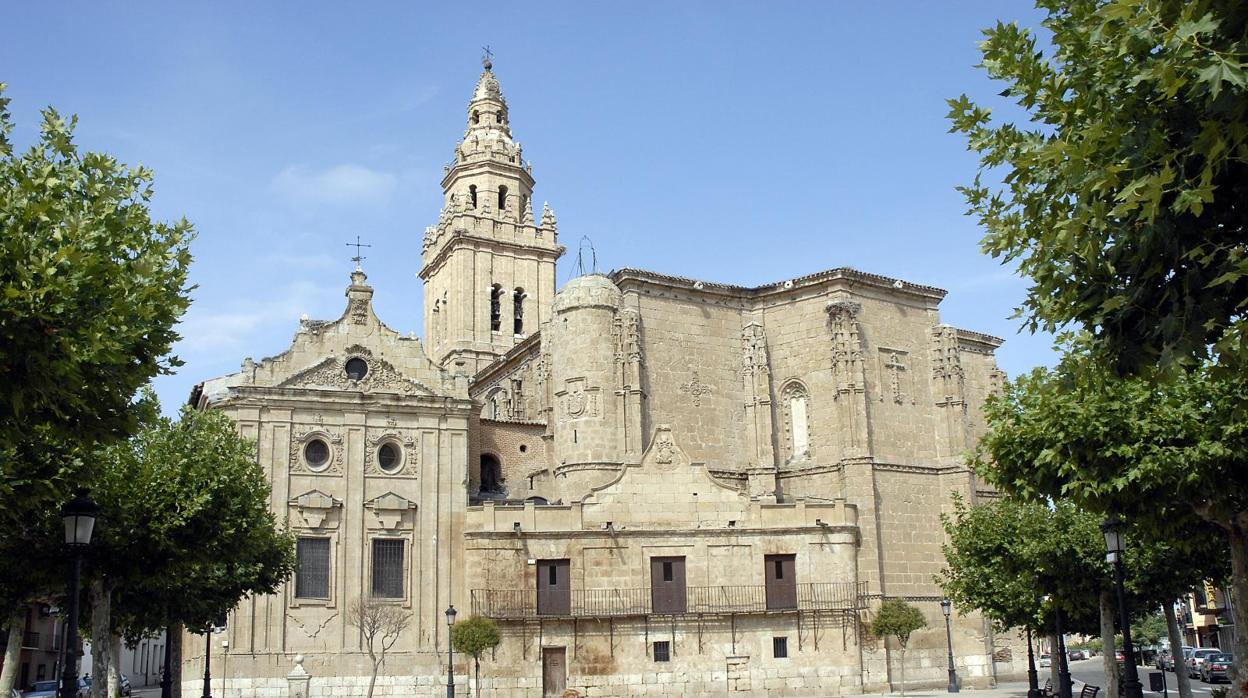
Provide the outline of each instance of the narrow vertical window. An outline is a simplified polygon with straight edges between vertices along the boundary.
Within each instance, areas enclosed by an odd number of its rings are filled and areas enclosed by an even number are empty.
[[[507,204],[508,188],[504,185],[500,185],[498,189],[498,200],[497,207],[500,212],[506,210]]]
[[[655,662],[670,662],[670,641],[655,641],[653,644],[653,658]]]
[[[788,654],[787,637],[773,637],[773,658],[787,658]]]
[[[490,317],[491,331],[496,332],[501,331],[501,298],[503,291],[500,285],[495,284],[491,287],[490,294]]]
[[[476,185],[470,185],[469,190],[470,205],[473,209],[477,208],[478,204],[477,193],[477,189]]]
[[[479,112],[475,109],[472,114],[472,124],[479,124],[480,120]]]
[[[514,312],[513,327],[513,334],[519,335],[523,333],[523,314],[524,310],[523,305],[526,294],[522,288],[516,288],[513,294],[513,308]]]
[[[372,579],[372,596],[376,598],[385,598],[390,599],[403,598],[403,573],[404,541],[400,539],[373,539]]]

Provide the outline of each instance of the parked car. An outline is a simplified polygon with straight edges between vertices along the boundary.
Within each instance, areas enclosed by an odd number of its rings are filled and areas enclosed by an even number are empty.
[[[1217,654],[1209,655],[1201,665],[1200,675],[1201,680],[1207,683],[1211,683],[1217,680],[1229,681],[1229,675],[1230,667],[1233,661],[1233,655],[1228,653]]]
[[[1122,650],[1115,650],[1115,662],[1125,662],[1125,656]]]
[[[59,680],[36,681],[30,689],[22,694],[22,698],[56,698],[59,693]],[[78,681],[78,689],[76,694],[78,698],[89,698],[90,690],[88,681],[81,678]]]
[[[1187,660],[1187,670],[1189,678],[1199,678],[1201,667],[1208,657],[1214,655],[1223,653],[1217,648],[1198,648],[1193,650],[1190,656]]]
[[[1180,665],[1185,664],[1186,660],[1190,655],[1194,648],[1189,646],[1182,646],[1178,660],[1173,654],[1168,656],[1166,670],[1171,671],[1176,671],[1176,665]]]
[[[1046,653],[1041,653],[1039,661],[1039,666],[1043,668],[1052,666],[1052,658],[1050,654]]]

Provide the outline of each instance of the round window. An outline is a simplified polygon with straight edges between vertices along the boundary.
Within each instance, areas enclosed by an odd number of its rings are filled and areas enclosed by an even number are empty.
[[[312,439],[304,446],[304,458],[309,467],[313,469],[322,469],[328,464],[330,456],[329,448],[325,441],[318,439]]]
[[[345,364],[345,371],[349,378],[356,381],[363,379],[368,371],[368,364],[362,359],[356,357],[348,360]]]
[[[382,470],[389,472],[393,472],[399,468],[401,464],[401,452],[398,446],[392,443],[384,443],[379,448],[377,453],[378,463]]]
[[[519,447],[519,452],[522,453],[526,453],[527,451],[527,445],[523,444],[522,443]]]

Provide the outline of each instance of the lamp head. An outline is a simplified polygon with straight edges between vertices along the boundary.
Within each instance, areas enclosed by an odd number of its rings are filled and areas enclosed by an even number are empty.
[[[951,614],[951,599],[945,598],[940,601],[940,605],[943,613],[946,618],[949,618]]]
[[[1107,561],[1112,563],[1118,561],[1123,551],[1123,537],[1122,532],[1124,527],[1123,522],[1116,518],[1111,518],[1102,523],[1100,527],[1105,539],[1107,555],[1106,557]]]
[[[100,509],[89,496],[89,489],[79,487],[74,498],[62,507],[61,512],[64,523],[64,541],[67,546],[74,547],[84,547],[90,544],[96,517]]]
[[[445,613],[448,627],[453,626],[457,612],[452,603],[446,610]]]

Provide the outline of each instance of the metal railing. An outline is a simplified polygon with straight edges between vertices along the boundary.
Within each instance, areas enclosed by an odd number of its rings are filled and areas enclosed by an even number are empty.
[[[616,617],[658,615],[671,615],[670,611],[653,609],[651,588],[583,589],[569,589],[565,603],[543,603],[539,610],[537,590],[493,589],[475,589],[471,591],[472,614],[498,619],[520,619],[544,617]],[[795,585],[795,594],[774,594],[769,604],[767,587],[763,585],[694,586],[686,588],[684,614],[711,614],[762,613],[780,611],[847,611],[859,608],[866,591],[866,583],[808,583]],[[664,605],[669,609],[670,598]]]
[[[26,648],[36,649],[40,649],[40,633],[32,631],[24,631],[23,635],[22,646]]]

